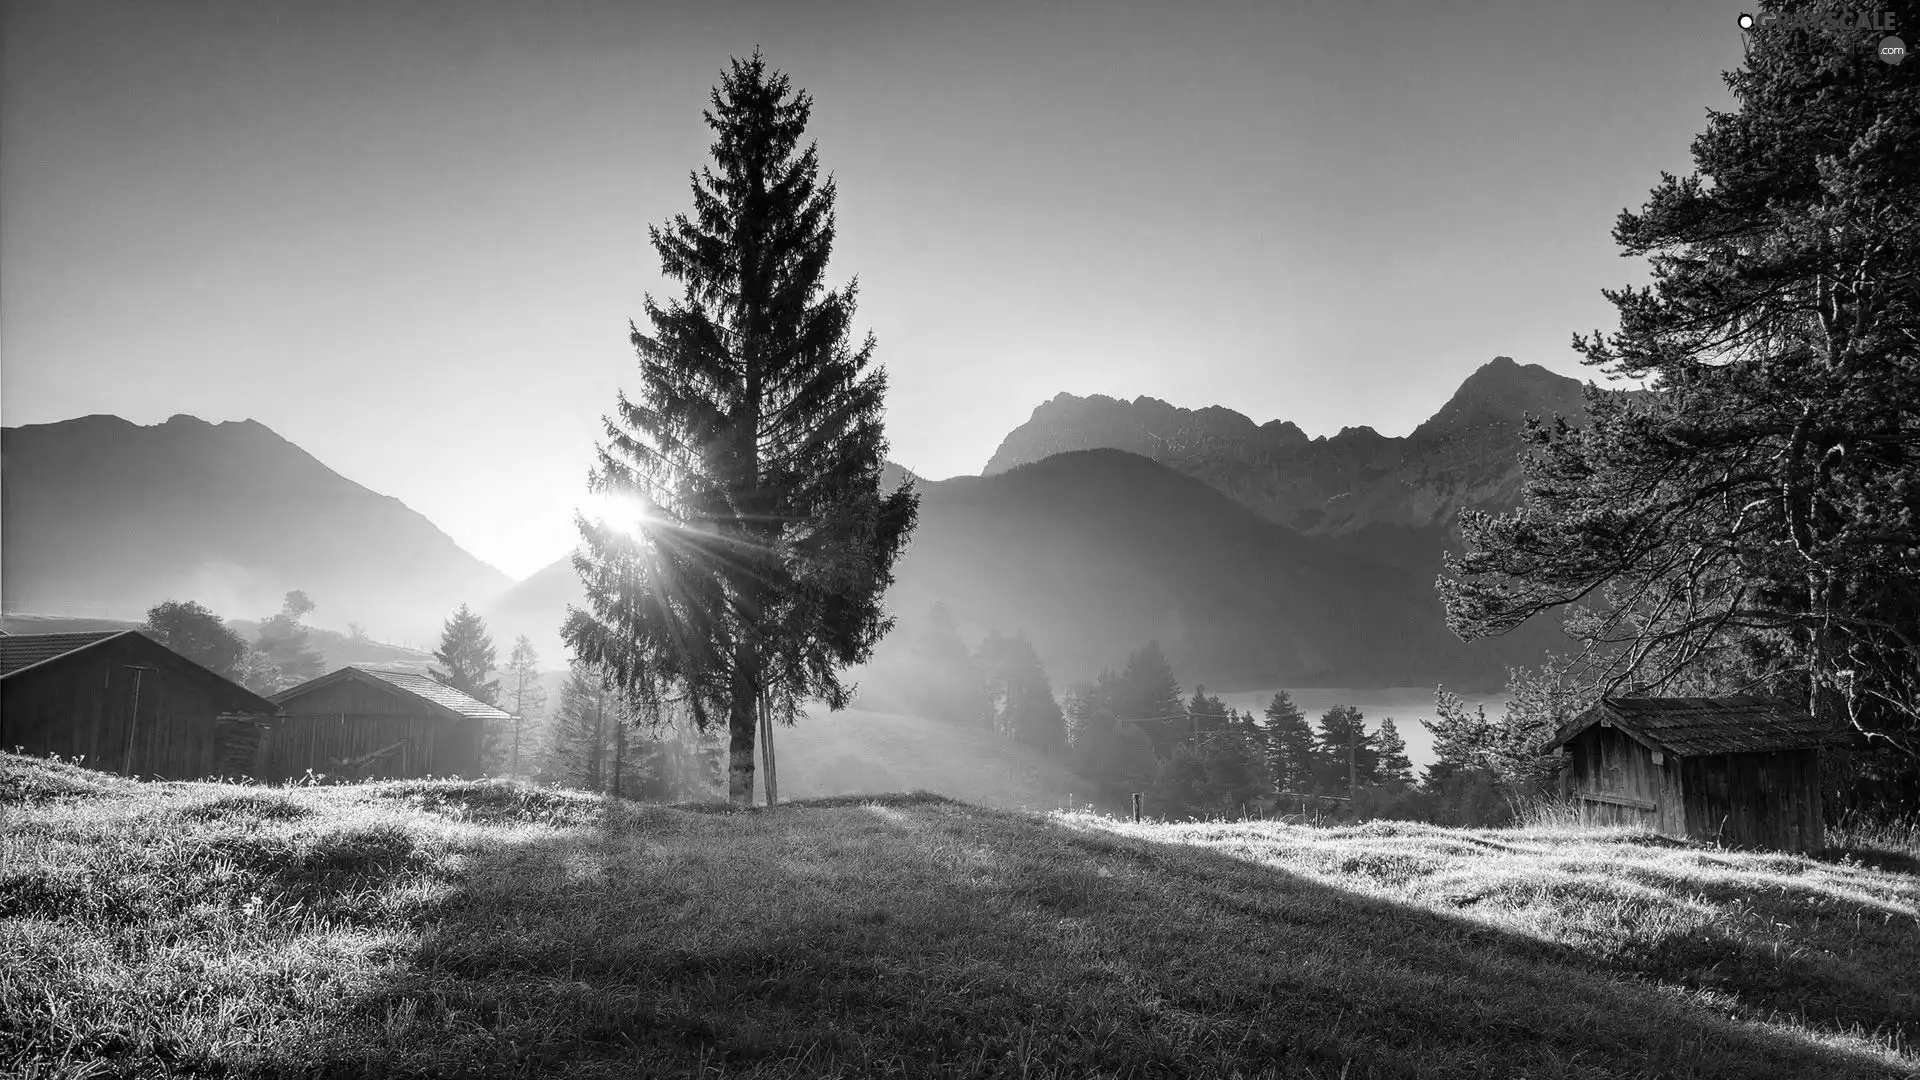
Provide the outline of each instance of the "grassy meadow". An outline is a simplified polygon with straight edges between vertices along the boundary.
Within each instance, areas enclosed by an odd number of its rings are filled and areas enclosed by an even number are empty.
[[[1688,846],[1640,834],[1548,829],[1473,831],[1394,823],[1325,830],[1271,823],[1136,826],[1084,813],[989,810],[925,795],[828,798],[766,810],[641,805],[494,781],[425,781],[317,789],[136,782],[0,754],[0,1076],[150,1076],[1653,1077],[1882,1077],[1920,1074],[1920,864],[1909,854],[1868,851],[1820,860]]]

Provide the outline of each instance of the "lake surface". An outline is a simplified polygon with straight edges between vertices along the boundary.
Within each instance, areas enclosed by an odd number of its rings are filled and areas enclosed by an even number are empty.
[[[1282,688],[1215,694],[1230,708],[1262,715],[1277,689],[1285,689],[1317,730],[1320,715],[1336,705],[1352,705],[1360,709],[1367,731],[1378,731],[1379,720],[1391,718],[1406,745],[1417,776],[1434,760],[1431,734],[1418,720],[1436,718],[1433,687],[1363,688]],[[1507,699],[1504,694],[1460,695],[1469,707],[1484,705],[1489,716],[1495,718],[1503,713]]]

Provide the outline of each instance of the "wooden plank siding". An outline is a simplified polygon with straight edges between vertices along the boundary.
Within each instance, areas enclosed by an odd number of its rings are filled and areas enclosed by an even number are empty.
[[[1684,802],[1688,835],[1735,846],[1817,853],[1825,846],[1817,749],[1753,753],[1705,755],[1683,759]]]
[[[431,705],[403,692],[347,678],[280,700],[287,714],[278,719],[257,756],[254,774],[263,781],[274,782],[303,777],[309,768],[316,773],[374,779],[481,775],[482,720],[453,719]],[[347,764],[382,751],[392,751],[377,759],[357,765]]]
[[[1580,807],[1584,821],[1609,825],[1642,825],[1668,835],[1685,835],[1685,819],[1679,796],[1680,778],[1676,761],[1668,754],[1656,765],[1652,751],[1614,728],[1595,726],[1567,743],[1566,794]]]
[[[280,717],[259,751],[253,774],[266,783],[303,777],[309,768],[316,773],[360,779],[418,778],[428,776],[477,776],[480,770],[480,721],[458,721],[424,714],[313,713],[299,712]]]
[[[1594,726],[1566,742],[1567,766],[1563,773],[1563,793],[1580,808],[1583,820],[1600,825],[1642,825],[1661,833],[1736,846],[1816,853],[1824,847],[1818,749],[1688,756],[1664,753],[1656,764],[1653,750],[1612,727]]]
[[[123,635],[8,676],[0,693],[0,747],[38,755],[80,756],[87,767],[134,776],[167,779],[198,779],[221,774],[223,739],[247,727],[222,717],[217,678],[140,635]]]

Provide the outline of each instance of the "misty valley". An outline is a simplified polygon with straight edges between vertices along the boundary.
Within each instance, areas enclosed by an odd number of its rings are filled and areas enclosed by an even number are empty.
[[[877,8],[822,6],[177,4],[10,7],[2,146],[6,412],[0,431],[0,1076],[161,1077],[1883,1078],[1920,1076],[1920,80],[1897,34],[1920,10],[1835,15],[1811,0],[1764,0],[1759,15],[1621,5],[1402,11],[1365,43],[1310,6]]]

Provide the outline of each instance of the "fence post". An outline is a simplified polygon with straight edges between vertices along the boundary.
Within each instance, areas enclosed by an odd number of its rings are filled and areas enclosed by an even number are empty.
[[[1135,824],[1139,823],[1141,814],[1141,794],[1137,792],[1132,794],[1132,819]]]

